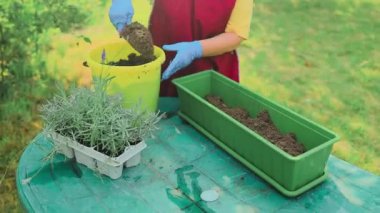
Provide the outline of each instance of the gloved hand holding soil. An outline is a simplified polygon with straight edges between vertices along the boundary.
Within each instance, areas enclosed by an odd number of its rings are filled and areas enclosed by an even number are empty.
[[[154,55],[154,49],[153,40],[150,31],[143,25],[137,22],[132,23],[124,26],[119,35],[124,38],[135,50],[141,54],[141,55],[134,53],[129,54],[127,59],[121,59],[118,61],[110,61],[104,64],[115,66],[136,66],[145,64],[155,60],[156,58]]]
[[[142,57],[148,61],[152,61],[155,59],[154,54],[154,48],[152,36],[149,30],[143,25],[137,22],[133,22],[132,24],[126,25],[120,33],[121,36],[130,43],[133,48],[140,53]]]

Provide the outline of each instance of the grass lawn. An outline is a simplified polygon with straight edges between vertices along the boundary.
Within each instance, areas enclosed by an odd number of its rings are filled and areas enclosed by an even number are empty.
[[[257,0],[251,27],[251,36],[239,49],[242,84],[263,95],[338,133],[342,138],[334,147],[333,154],[368,171],[380,175],[380,136],[378,132],[380,120],[380,61],[375,59],[380,59],[380,0],[340,0],[322,1],[300,0]],[[46,98],[46,89],[43,82],[34,92],[34,97],[17,97],[17,102],[7,105],[8,112],[26,111],[26,117],[15,117],[7,121],[1,121],[0,138],[0,209],[20,211],[14,181],[18,159],[28,141],[34,137],[41,127],[41,123],[37,114],[37,103]],[[85,27],[81,30],[68,34],[58,35],[53,39],[52,50],[46,57],[50,73],[57,78],[63,77],[72,80],[77,79],[80,84],[89,84],[91,80],[89,69],[82,66],[90,49],[101,44],[119,40],[116,32],[108,19],[108,5],[104,8],[97,8],[92,15],[94,16],[91,26]],[[146,24],[150,5],[144,0],[135,0],[136,18]],[[84,41],[81,35],[91,38],[91,44]]]
[[[280,103],[334,131],[341,136],[341,140],[334,147],[333,154],[345,160],[373,173],[380,174],[380,134],[378,134],[380,119],[380,1],[361,0],[351,1],[340,0],[330,1],[301,1],[296,0],[288,1],[261,0],[256,2],[256,7],[252,25],[252,38],[247,41],[240,50],[242,77],[242,83],[252,89]]]

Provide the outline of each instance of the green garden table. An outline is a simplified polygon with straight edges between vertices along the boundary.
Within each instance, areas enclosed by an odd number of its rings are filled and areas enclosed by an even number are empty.
[[[330,156],[327,167],[328,179],[316,187],[296,198],[288,198],[283,196],[265,182],[211,142],[205,137],[179,118],[176,114],[178,100],[174,98],[161,98],[159,106],[161,110],[168,112],[168,117],[160,122],[156,137],[147,141],[148,147],[143,151],[141,164],[132,168],[124,169],[121,179],[113,180],[95,173],[84,166],[75,164],[61,155],[57,155],[52,162],[44,162],[43,159],[51,148],[50,143],[40,133],[26,149],[21,157],[17,171],[17,184],[19,197],[25,209],[30,212],[183,212],[277,212],[380,212],[380,177],[360,169],[334,156]],[[200,195],[203,191],[211,189],[219,193],[219,197],[216,201],[206,202],[201,199]],[[31,177],[31,181],[24,181]]]

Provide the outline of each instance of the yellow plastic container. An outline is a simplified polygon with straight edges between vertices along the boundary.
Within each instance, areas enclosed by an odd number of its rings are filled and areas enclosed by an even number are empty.
[[[124,99],[124,106],[129,107],[141,101],[141,107],[151,112],[156,111],[158,102],[161,73],[161,66],[165,59],[165,54],[163,50],[155,46],[154,51],[156,58],[154,61],[143,65],[135,66],[111,66],[102,64],[102,51],[105,50],[106,56],[105,62],[114,61],[118,61],[121,59],[128,59],[128,55],[132,53],[138,54],[131,46],[128,42],[124,41],[98,47],[90,52],[87,62],[92,71],[92,76],[108,75],[116,77],[111,82],[108,91],[111,95],[121,94]]]

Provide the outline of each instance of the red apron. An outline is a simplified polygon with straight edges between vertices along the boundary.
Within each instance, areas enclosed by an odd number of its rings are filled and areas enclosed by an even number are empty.
[[[224,32],[232,11],[235,5],[236,0],[155,0],[150,20],[150,30],[152,34],[155,45],[160,46],[167,44],[205,39],[213,37]],[[194,60],[192,64],[184,69],[180,70],[169,79],[161,83],[160,96],[176,96],[177,94],[175,86],[171,82],[172,79],[210,69],[215,70],[236,81],[239,81],[239,70],[238,59],[236,51],[232,51],[215,57],[207,57]],[[166,52],[166,60],[162,67],[162,72],[166,69],[169,63],[174,57],[177,52]]]

